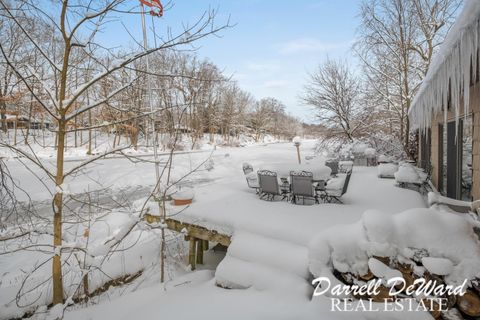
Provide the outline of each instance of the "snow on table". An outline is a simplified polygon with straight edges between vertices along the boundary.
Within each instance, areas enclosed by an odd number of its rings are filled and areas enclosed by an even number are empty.
[[[331,168],[328,167],[322,164],[296,164],[280,163],[275,164],[265,164],[260,167],[261,170],[269,170],[277,173],[278,177],[286,178],[290,178],[290,171],[303,171],[312,172],[314,180],[329,180],[331,173]]]

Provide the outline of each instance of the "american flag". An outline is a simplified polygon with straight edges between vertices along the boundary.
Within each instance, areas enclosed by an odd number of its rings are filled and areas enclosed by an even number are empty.
[[[161,0],[140,0],[140,3],[150,8],[151,8],[150,13],[151,15],[160,17],[163,16],[163,7],[160,1]]]

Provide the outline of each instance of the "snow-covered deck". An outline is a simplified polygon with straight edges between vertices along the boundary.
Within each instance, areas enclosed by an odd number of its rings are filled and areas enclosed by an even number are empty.
[[[231,174],[227,177],[216,180],[213,183],[197,187],[195,200],[191,206],[180,214],[175,216],[175,219],[207,227],[210,225],[214,228],[222,227],[234,231],[246,231],[280,239],[302,245],[307,245],[312,237],[323,229],[333,225],[351,223],[357,221],[366,209],[375,209],[390,215],[411,208],[425,207],[424,199],[416,192],[396,187],[393,180],[378,178],[376,167],[354,167],[348,191],[342,198],[345,204],[294,205],[286,201],[268,201],[260,200],[253,190],[248,188],[241,167],[241,161],[230,165]],[[286,145],[272,145],[267,148],[272,150],[272,157],[275,157],[276,149],[286,148]],[[252,154],[252,159],[244,159],[248,162],[254,163],[256,154]],[[312,162],[318,161],[320,166],[320,159],[313,159]]]
[[[296,165],[290,145],[286,144],[264,146],[262,152],[248,152],[241,157],[238,155],[216,158],[223,163],[216,164],[216,177],[212,183],[197,185],[195,189],[196,197],[192,205],[172,217],[177,221],[189,224],[190,242],[195,236],[191,225],[212,230],[215,237],[218,233],[231,236],[231,243],[225,257],[216,269],[215,278],[218,285],[231,288],[284,289],[295,291],[302,296],[309,296],[311,289],[309,282],[310,274],[308,270],[308,247],[313,238],[329,227],[341,224],[349,224],[358,221],[366,210],[378,210],[382,214],[389,215],[413,208],[425,208],[424,199],[416,192],[396,187],[393,180],[377,178],[377,167],[354,167],[348,191],[342,198],[343,204],[329,204],[295,205],[286,201],[266,201],[260,199],[253,189],[248,188],[241,168],[244,161],[252,163],[255,169],[279,163],[284,167],[291,163],[292,167]],[[309,160],[309,167],[322,167],[325,161],[321,156]],[[203,255],[203,250],[195,252],[195,244],[191,243],[190,263],[195,266],[195,254]],[[303,151],[312,151],[313,142],[305,146]],[[202,234],[201,240],[213,240]]]
[[[311,286],[308,280],[308,247],[312,238],[334,225],[349,224],[359,221],[365,210],[374,209],[388,216],[411,208],[425,207],[424,199],[417,192],[396,187],[394,180],[377,178],[376,167],[354,167],[349,190],[342,198],[345,204],[295,205],[285,201],[261,201],[253,190],[248,188],[242,170],[242,162],[251,162],[255,170],[267,163],[296,163],[296,154],[291,144],[273,144],[239,149],[218,150],[214,157],[215,167],[212,171],[196,173],[195,179],[204,179],[202,184],[195,184],[195,199],[191,206],[172,218],[232,234],[232,241],[225,256],[218,266],[210,263],[211,253],[207,254],[206,261],[207,265],[194,272],[173,280],[164,286],[155,286],[132,293],[108,303],[66,314],[66,319],[100,319],[106,315],[118,319],[127,319],[133,317],[156,318],[160,312],[163,317],[175,319],[191,319],[191,310],[197,310],[203,319],[365,319],[358,313],[330,313],[330,301],[326,298],[311,300]],[[302,144],[302,155],[311,154],[314,146],[313,142]],[[215,283],[234,288],[245,288],[245,290],[226,290],[216,287]],[[426,313],[414,313],[411,318],[424,319],[430,317]],[[378,313],[368,318],[385,319],[386,313]],[[317,158],[310,161],[322,164],[322,160]],[[135,306],[132,310],[132,300]]]

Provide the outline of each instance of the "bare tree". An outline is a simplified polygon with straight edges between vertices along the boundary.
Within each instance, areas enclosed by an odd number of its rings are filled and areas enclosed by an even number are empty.
[[[310,74],[310,78],[308,84],[304,86],[304,91],[301,97],[302,102],[308,105],[315,107],[318,121],[330,130],[330,134],[334,136],[340,136],[352,142],[355,136],[359,136],[366,124],[366,120],[369,116],[368,112],[360,102],[361,94],[361,89],[358,78],[350,71],[349,67],[345,62],[332,60],[328,59],[325,63],[320,65],[314,73]]]
[[[65,179],[74,174],[80,169],[105,155],[94,157],[67,171],[64,167],[64,157],[66,146],[66,137],[70,129],[70,124],[86,113],[107,104],[118,94],[133,84],[136,79],[126,82],[119,81],[126,67],[152,53],[174,47],[189,44],[208,35],[215,33],[228,26],[215,27],[214,22],[215,12],[207,12],[196,22],[177,35],[172,35],[153,48],[146,48],[126,53],[115,52],[111,50],[103,51],[109,58],[105,61],[98,56],[103,47],[96,40],[96,35],[110,17],[120,12],[135,13],[135,8],[129,8],[126,0],[114,0],[97,2],[67,1],[55,5],[41,4],[36,1],[23,1],[20,7],[13,7],[4,1],[0,0],[1,5],[0,9],[2,16],[17,27],[28,43],[32,53],[38,56],[47,72],[43,75],[38,74],[28,63],[9,53],[5,43],[0,43],[0,49],[5,63],[14,73],[41,107],[46,111],[56,124],[56,138],[57,144],[56,165],[53,173],[33,154],[29,154],[19,149],[15,150],[45,171],[55,188],[53,200],[53,246],[55,254],[52,262],[53,304],[62,303],[64,298],[62,274],[62,233],[63,215],[65,206],[63,194]],[[53,34],[58,36],[53,43],[43,43],[25,27],[20,18],[18,12],[51,27]],[[96,62],[81,79],[75,75],[75,71],[83,66],[79,63],[83,56]],[[99,85],[108,81],[122,84],[118,86],[106,86],[108,93],[98,97],[95,92]],[[40,85],[38,89],[31,86],[30,78],[35,78]],[[87,96],[91,97],[89,104],[85,103]],[[115,149],[109,152],[119,151]]]
[[[359,30],[360,37],[354,48],[364,67],[366,80],[369,84],[369,90],[376,92],[369,95],[377,100],[377,107],[386,118],[395,136],[403,145],[404,152],[409,155],[410,145],[410,128],[408,118],[408,110],[415,94],[427,70],[436,49],[442,42],[456,11],[460,4],[460,0],[363,0],[360,11],[361,23]]]

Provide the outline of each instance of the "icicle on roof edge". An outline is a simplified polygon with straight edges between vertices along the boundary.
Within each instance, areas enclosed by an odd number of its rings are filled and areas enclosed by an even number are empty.
[[[409,117],[412,129],[422,129],[430,127],[431,121],[434,116],[446,109],[449,89],[449,79],[451,87],[451,106],[457,120],[458,120],[461,105],[465,106],[465,113],[468,113],[470,93],[470,60],[474,71],[477,67],[477,53],[479,49],[480,41],[480,0],[466,0],[462,11],[453,25],[439,51],[434,57],[431,63],[426,76],[422,83],[409,111]],[[476,72],[473,72],[473,83],[476,83]],[[463,99],[463,104],[459,104],[462,97]]]

